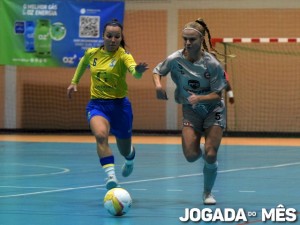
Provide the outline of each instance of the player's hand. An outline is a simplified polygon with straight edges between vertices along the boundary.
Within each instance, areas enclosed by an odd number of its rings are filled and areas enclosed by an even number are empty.
[[[67,95],[70,100],[72,96],[73,91],[74,92],[77,92],[77,85],[75,84],[70,84],[68,88],[67,89]]]
[[[149,70],[148,64],[144,62],[137,64],[135,67],[136,72],[140,73],[144,73],[148,68]]]
[[[168,100],[167,94],[165,90],[161,88],[156,88],[156,95],[157,99],[164,100]]]
[[[233,104],[234,104],[234,97],[230,97],[229,100],[230,103]]]
[[[192,92],[188,91],[191,95],[187,98],[187,99],[191,105],[194,105],[198,103],[199,101],[199,96]]]

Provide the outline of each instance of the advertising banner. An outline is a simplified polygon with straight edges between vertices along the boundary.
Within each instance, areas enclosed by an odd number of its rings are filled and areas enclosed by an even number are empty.
[[[104,24],[110,20],[117,19],[123,24],[124,12],[124,1],[72,0],[0,0],[0,47],[1,51],[0,58],[0,64],[5,65],[35,66],[54,67],[75,67],[86,49],[92,47],[99,47],[102,43],[102,36]]]

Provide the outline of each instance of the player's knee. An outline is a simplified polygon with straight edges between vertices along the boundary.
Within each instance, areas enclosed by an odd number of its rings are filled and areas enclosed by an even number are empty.
[[[217,161],[217,157],[216,156],[208,155],[205,157],[205,161],[210,164],[212,164],[216,162]]]
[[[205,161],[208,163],[215,163],[217,160],[217,149],[215,149],[212,147],[207,147],[206,150]]]
[[[205,159],[206,162],[212,164],[210,163],[215,163],[217,160],[217,153],[212,151],[210,151],[206,154]]]
[[[94,135],[98,144],[105,144],[107,142],[108,136],[108,135],[103,132],[94,132]]]
[[[187,161],[193,163],[191,162],[195,162],[198,158],[199,160],[200,154],[199,153],[191,152],[187,153],[185,153],[185,157]]]

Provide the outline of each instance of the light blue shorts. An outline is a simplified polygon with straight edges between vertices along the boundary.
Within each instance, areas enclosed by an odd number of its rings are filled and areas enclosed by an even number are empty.
[[[193,105],[186,104],[182,105],[183,117],[183,126],[189,126],[193,127],[196,131],[201,132],[214,125],[219,126],[224,130],[226,127],[226,109],[224,101],[222,99],[219,104],[215,105],[217,106],[209,112],[205,111],[206,110],[201,111],[201,109],[195,109],[191,106]]]

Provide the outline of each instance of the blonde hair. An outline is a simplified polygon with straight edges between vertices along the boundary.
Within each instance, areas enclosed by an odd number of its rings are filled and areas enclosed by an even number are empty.
[[[188,29],[192,29],[196,31],[201,35],[204,37],[203,40],[202,45],[205,51],[211,53],[217,58],[217,54],[222,56],[226,56],[225,55],[218,52],[212,45],[211,39],[211,35],[209,29],[207,25],[202,18],[198,18],[198,19],[192,22],[187,23],[184,27],[183,30]],[[207,36],[209,47],[209,49],[205,39],[206,33],[207,35]],[[226,55],[233,58],[236,55]]]
[[[209,52],[210,51],[206,43],[205,36],[207,32],[208,37],[209,47],[214,50],[211,43],[211,37],[210,32],[207,25],[206,24],[203,19],[199,18],[195,21],[187,23],[184,27],[184,29],[193,29],[197,31],[204,37],[203,40],[202,44],[205,51]]]
[[[183,29],[183,30],[187,29],[191,29],[196,31],[203,36],[205,36],[205,31],[203,27],[198,23],[193,21],[194,22],[190,22],[185,25]]]

